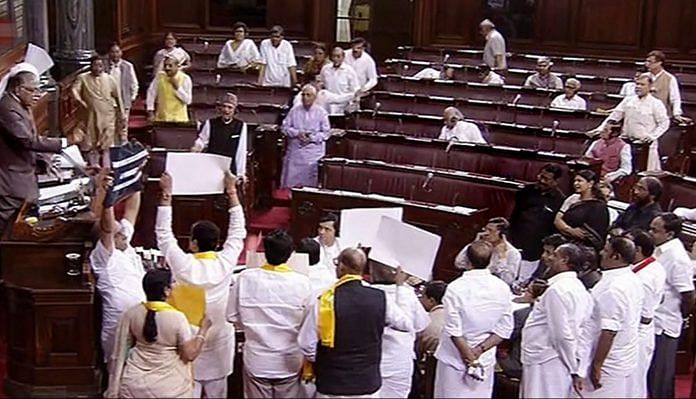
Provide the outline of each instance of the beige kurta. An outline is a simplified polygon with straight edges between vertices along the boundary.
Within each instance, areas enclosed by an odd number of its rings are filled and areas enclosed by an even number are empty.
[[[147,310],[141,303],[125,312],[119,323],[116,335],[116,343],[112,358],[114,366],[109,379],[109,387],[104,396],[111,398],[115,397],[128,398],[179,398],[192,397],[193,389],[192,363],[185,363],[180,357],[178,347],[191,338],[190,327],[183,313],[176,311],[160,311],[156,313],[157,335],[155,342],[149,343],[144,338],[143,331]]]
[[[73,97],[79,102],[86,104],[86,108],[81,109],[78,114],[79,128],[83,129],[87,140],[88,149],[105,150],[114,145],[116,128],[121,129],[120,123],[123,113],[123,106],[116,81],[110,75],[103,73],[95,77],[89,71],[78,76],[72,88]]]

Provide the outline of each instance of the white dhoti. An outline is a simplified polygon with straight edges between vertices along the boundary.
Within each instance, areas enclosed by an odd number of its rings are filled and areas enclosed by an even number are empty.
[[[658,140],[654,140],[649,146],[647,163],[646,171],[653,172],[662,171],[659,151],[659,147]]]
[[[490,398],[492,394],[494,378],[494,364],[484,368],[484,381],[478,381],[467,375],[465,371],[458,370],[442,362],[437,362],[436,373],[434,388],[434,398]]]
[[[655,339],[653,323],[646,325],[641,323],[639,331],[639,355],[638,362],[632,374],[628,377],[627,386],[627,396],[633,398],[648,398],[647,384],[648,374],[654,351],[655,345]]]
[[[569,398],[572,394],[572,376],[567,368],[558,357],[541,364],[533,365],[524,365],[520,390],[520,397],[525,399],[534,398]]]
[[[195,383],[194,394],[204,391],[206,397],[227,397],[227,386],[226,379],[233,371],[233,364],[235,352],[235,338],[234,327],[229,323],[224,322],[219,325],[215,325],[210,331],[200,354],[193,363],[194,367],[194,377]]]
[[[407,398],[411,389],[413,369],[413,362],[411,362],[410,372],[406,371],[386,377],[382,375],[382,386],[378,392],[380,398]]]
[[[628,397],[628,376],[611,376],[603,374],[600,381],[602,387],[595,389],[590,380],[589,377],[584,379],[583,382],[582,398],[599,398],[603,399],[610,398],[624,398]],[[576,394],[573,390],[573,398],[581,398]]]

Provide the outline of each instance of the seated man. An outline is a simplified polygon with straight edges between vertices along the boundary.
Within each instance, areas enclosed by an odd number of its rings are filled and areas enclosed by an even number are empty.
[[[443,115],[444,125],[438,138],[441,140],[468,142],[476,143],[487,144],[486,140],[484,139],[478,126],[473,123],[464,121],[464,116],[456,107],[447,107],[444,111]]]
[[[633,229],[649,230],[650,224],[655,217],[663,212],[658,202],[662,193],[662,184],[659,179],[653,176],[646,176],[637,181],[632,189],[631,202],[624,212],[617,218],[612,227],[629,231]]]
[[[556,74],[551,72],[550,70],[554,63],[547,57],[542,57],[537,60],[536,73],[528,77],[523,85],[526,87],[557,90],[563,89],[563,83],[560,77]]]
[[[337,104],[332,104],[328,106],[330,116],[342,116],[351,103],[361,87],[359,79],[355,71],[351,66],[344,62],[345,52],[341,47],[337,46],[332,50],[331,57],[332,63],[325,65],[322,69],[318,78],[327,91],[337,96],[350,95],[347,100]]]
[[[648,160],[647,171],[662,171],[659,152],[658,139],[669,129],[670,123],[666,109],[662,102],[650,93],[653,78],[648,74],[643,74],[636,81],[636,95],[624,98],[601,125],[587,134],[593,135],[601,132],[604,126],[611,121],[617,122],[623,120],[622,137],[642,143],[650,143],[648,154]]]
[[[478,76],[483,84],[494,85],[504,85],[504,78],[500,75],[492,70],[488,65],[484,64],[478,67]]]
[[[632,170],[632,157],[630,145],[625,142],[619,137],[621,132],[619,124],[607,123],[602,130],[599,139],[591,143],[585,154],[585,156],[603,160],[601,173],[602,177],[608,181],[613,182],[620,178],[631,174]]]
[[[238,101],[236,95],[231,93],[227,93],[218,100],[217,109],[220,115],[217,117],[205,121],[195,142],[191,150],[193,152],[199,152],[203,151],[232,158],[232,162],[229,170],[239,178],[244,178],[246,175],[247,147],[247,127],[246,123],[234,117]]]
[[[317,94],[316,87],[309,85],[305,85],[302,90],[302,104],[292,108],[283,122],[281,130],[288,140],[287,149],[283,164],[283,170],[281,178],[281,187],[290,188],[299,186],[316,187],[318,183],[318,161],[325,155],[325,143],[330,137],[331,133],[327,112],[319,106],[314,104]]]
[[[260,45],[260,60],[261,68],[259,74],[258,84],[262,86],[294,87],[297,83],[296,67],[297,67],[294,51],[292,44],[283,38],[284,29],[277,25],[272,27],[270,34],[270,38],[263,40]]]
[[[188,107],[192,102],[192,82],[190,77],[185,73],[180,70],[179,65],[175,57],[166,57],[163,64],[163,71],[156,74],[147,91],[146,104],[149,122],[178,122],[182,123],[189,122]]]
[[[454,70],[451,66],[443,65],[438,69],[427,67],[417,73],[413,77],[414,79],[437,80],[454,80]]]
[[[582,84],[576,78],[568,78],[565,83],[564,93],[554,98],[550,105],[551,108],[557,108],[573,110],[587,110],[587,105],[585,100],[577,94]]]

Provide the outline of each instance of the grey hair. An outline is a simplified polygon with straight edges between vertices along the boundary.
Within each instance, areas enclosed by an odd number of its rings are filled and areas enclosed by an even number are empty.
[[[566,84],[569,84],[573,86],[576,90],[579,89],[580,89],[581,85],[580,81],[578,79],[574,78],[569,78],[566,80]]]
[[[465,119],[463,113],[457,108],[452,106],[448,106],[450,107],[445,108],[443,112],[443,116],[445,116],[451,113],[453,114],[461,120]]]
[[[318,90],[317,89],[314,85],[310,84],[306,84],[302,87],[301,92],[305,92],[303,91],[307,90],[311,91],[314,95],[317,95]]]
[[[653,78],[651,74],[649,73],[641,73],[636,79],[636,81],[644,79],[647,79],[650,85],[651,84],[653,83]]]

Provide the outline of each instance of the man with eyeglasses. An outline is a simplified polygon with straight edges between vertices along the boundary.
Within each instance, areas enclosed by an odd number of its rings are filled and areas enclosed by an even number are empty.
[[[37,180],[35,175],[37,162],[42,153],[57,153],[69,144],[73,144],[82,138],[78,135],[72,136],[68,139],[49,138],[40,136],[36,129],[31,109],[36,103],[40,97],[38,74],[32,70],[37,69],[27,63],[25,68],[17,66],[15,70],[10,72],[11,76],[8,81],[7,90],[0,99],[0,236],[25,202],[32,202],[37,200],[39,194]]]

